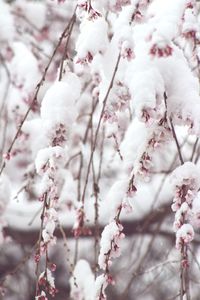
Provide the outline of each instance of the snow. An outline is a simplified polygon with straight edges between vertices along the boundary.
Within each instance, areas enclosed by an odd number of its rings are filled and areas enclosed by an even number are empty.
[[[49,221],[46,225],[45,223],[45,229],[43,229],[42,234],[43,239],[44,243],[47,243],[52,239],[55,228],[55,223],[53,221]]]
[[[27,120],[24,124],[23,128],[23,132],[29,136],[28,144],[29,143],[31,143],[32,157],[35,158],[38,151],[46,146],[47,142],[47,137],[45,136],[45,132],[41,118],[34,118],[36,119]],[[38,138],[35,138],[36,137]]]
[[[94,294],[94,282],[95,282],[94,278],[94,274],[93,274],[89,264],[86,260],[81,259],[76,263],[73,274],[75,276],[70,278],[71,294],[72,299],[75,300],[93,300],[95,299]]]
[[[11,192],[11,183],[7,175],[2,175],[0,179],[0,193],[1,197],[0,204],[0,214],[1,216],[4,212],[6,208],[6,207],[9,203]]]
[[[177,253],[194,238],[193,226],[200,227],[200,208],[199,199],[200,175],[198,158],[199,144],[192,159],[198,163],[189,162],[195,142],[200,133],[199,69],[193,69],[198,65],[199,43],[194,44],[194,37],[199,38],[197,10],[186,0],[169,1],[159,0],[149,1],[127,0],[92,0],[91,2],[79,1],[79,19],[73,27],[61,82],[59,80],[60,64],[67,36],[61,44],[47,74],[45,84],[38,95],[37,107],[32,110],[23,126],[15,143],[5,170],[6,177],[1,177],[0,188],[2,195],[0,203],[0,231],[4,225],[3,220],[8,221],[8,226],[17,230],[38,230],[42,227],[40,217],[43,206],[44,212],[41,247],[45,252],[45,247],[55,244],[55,229],[58,223],[68,228],[79,228],[81,216],[85,218],[83,232],[95,225],[96,195],[98,199],[98,222],[102,232],[98,262],[101,269],[96,280],[89,263],[91,259],[91,251],[86,252],[85,248],[93,243],[92,238],[85,239],[84,246],[80,236],[78,258],[86,256],[90,259],[78,261],[70,281],[71,287],[71,298],[77,300],[106,299],[106,287],[113,282],[111,272],[121,271],[124,265],[130,266],[130,259],[134,258],[138,266],[137,253],[144,255],[147,250],[149,238],[138,235],[134,244],[133,256],[126,255],[110,269],[114,259],[125,253],[122,245],[130,249],[130,239],[126,238],[126,246],[123,242],[123,221],[149,221],[151,215],[165,205],[170,206],[173,198],[172,209],[175,214],[174,224],[163,222],[163,228],[173,235],[175,230]],[[3,58],[0,75],[5,77],[5,65],[11,74],[1,81],[0,89],[3,96],[8,81],[9,89],[7,97],[0,100],[6,109],[1,112],[1,128],[2,140],[5,132],[5,151],[10,146],[14,131],[21,121],[32,99],[37,85],[60,34],[72,15],[78,1],[51,1],[41,2],[23,0],[10,6],[1,1],[0,38]],[[119,53],[121,57],[113,84],[109,92],[88,178],[86,176],[95,134],[102,109],[103,102],[113,75]],[[170,125],[169,119],[172,119],[185,163],[180,168],[176,147]],[[18,8],[34,26],[15,16]],[[130,274],[122,274],[124,283],[117,282],[120,290]],[[80,201],[85,183],[87,182],[84,204]],[[34,41],[38,46],[38,39],[43,52],[33,45]],[[0,233],[0,243],[5,242],[1,231]],[[160,239],[156,239],[156,243],[165,243]],[[91,112],[95,104],[96,106],[91,119]],[[10,200],[22,189],[15,199]],[[126,210],[134,212],[127,215]],[[13,187],[9,182],[12,177]],[[15,17],[11,15],[11,7]],[[148,298],[148,293],[143,296]]]
[[[0,42],[12,41],[14,37],[15,33],[14,21],[10,11],[10,6],[3,1],[1,1],[0,4],[1,17],[0,20]]]
[[[109,208],[110,218],[112,219],[116,216],[119,209],[122,204],[123,201],[126,196],[126,195],[128,188],[127,180],[121,180],[117,181],[113,184],[108,193],[106,199],[107,204],[108,202]]]
[[[157,107],[160,103],[164,93],[164,83],[163,79],[156,68],[152,66],[148,65],[142,69],[141,62],[136,61],[134,69],[134,62],[132,65],[133,68],[132,71],[134,75],[129,83],[131,93],[134,100],[132,104],[134,108],[137,117],[142,120],[143,110],[147,110],[150,114],[151,118],[155,119],[161,116],[156,113]],[[137,71],[137,65],[140,68]],[[128,78],[127,81],[128,84]]]
[[[108,28],[108,27],[107,23],[103,17],[99,17],[93,22],[87,19],[84,19],[81,24],[80,29],[80,34],[77,40],[76,45],[77,56],[76,60],[82,62],[87,56],[89,52],[92,56],[92,57],[96,54],[100,52],[104,52],[106,49],[108,42],[107,34]]]
[[[68,205],[72,204],[72,205],[76,203],[77,202],[76,193],[76,183],[72,175],[69,171],[65,170],[63,170],[62,178],[63,177],[65,178],[63,186],[61,191],[59,200],[62,207],[63,206]]]
[[[47,91],[43,99],[41,107],[41,117],[44,121],[47,120],[51,120],[52,123],[63,123],[70,127],[71,124],[75,121],[77,114],[75,105],[75,101],[77,100],[80,95],[80,83],[78,77],[70,74],[65,81],[59,82],[55,82]]]
[[[12,75],[11,79],[16,87],[22,88],[23,87],[25,93],[29,93],[32,92],[36,85],[40,74],[37,60],[33,54],[25,44],[21,42],[14,42],[12,45],[13,53],[14,51],[14,56],[9,65],[9,68]]]
[[[20,0],[22,1],[18,1],[17,6],[20,11],[21,14],[25,16],[28,20],[31,20],[31,23],[39,30],[41,30],[45,25],[47,14],[45,7],[42,3],[38,2],[30,1],[28,2],[24,0]]]

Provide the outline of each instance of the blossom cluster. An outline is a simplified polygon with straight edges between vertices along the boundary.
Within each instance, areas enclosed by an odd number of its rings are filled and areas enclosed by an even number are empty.
[[[175,213],[174,229],[176,233],[176,248],[182,251],[183,247],[188,244],[193,240],[194,236],[194,231],[193,227],[190,223],[192,212],[193,202],[195,198],[200,187],[200,172],[197,166],[190,162],[187,162],[173,171],[172,178],[172,182],[175,193],[175,196],[173,200],[172,209]]]
[[[123,226],[120,224],[118,224],[114,221],[110,223],[105,227],[101,237],[100,248],[100,252],[98,260],[100,268],[104,270],[109,268],[110,267],[112,262],[111,261],[112,258],[116,258],[120,256],[120,242],[124,237],[123,230]]]
[[[46,270],[40,274],[38,281],[39,290],[36,295],[35,300],[48,300],[47,296],[46,292],[47,293],[53,297],[55,297],[55,296],[58,291],[55,287],[54,278],[53,278],[51,270],[50,271],[47,267]]]
[[[47,133],[47,138],[46,142],[48,147],[42,149],[38,151],[35,161],[36,173],[42,177],[40,188],[40,195],[39,200],[43,202],[43,211],[41,217],[42,222],[41,224],[42,230],[40,243],[36,255],[36,263],[39,264],[40,257],[44,252],[47,257],[48,246],[56,244],[56,240],[54,236],[54,231],[57,224],[58,215],[57,213],[59,196],[60,178],[60,171],[63,169],[67,159],[66,150],[66,145],[70,129],[76,117],[76,110],[73,104],[75,100],[79,97],[80,91],[80,86],[78,78],[73,74],[69,72],[66,77],[65,81],[59,81],[54,83],[47,91],[43,99],[41,107],[41,118],[44,129]],[[41,274],[37,284],[40,286],[40,281],[44,286],[47,282],[49,287],[49,292],[53,297],[55,294],[55,287],[53,283],[49,285],[50,271],[47,270]]]

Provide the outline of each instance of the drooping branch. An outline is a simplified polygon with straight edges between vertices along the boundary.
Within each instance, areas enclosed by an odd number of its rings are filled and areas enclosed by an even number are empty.
[[[165,218],[169,215],[170,211],[170,204],[166,204],[161,207],[146,215],[140,220],[126,221],[122,221],[124,229],[123,231],[126,236],[129,236],[141,234],[154,234],[155,232],[153,225],[157,224],[161,220]],[[19,229],[12,227],[8,226],[4,228],[5,234],[9,236],[19,243],[24,244],[34,244],[38,239],[39,229]],[[159,230],[158,234],[169,238],[174,241],[174,236],[173,232],[168,231],[164,230]],[[63,229],[65,233],[67,238],[74,238],[74,234],[71,227],[66,227],[66,225]],[[81,237],[91,237],[95,235],[95,226],[90,226],[87,234]],[[62,235],[58,227],[55,231],[55,236],[58,238],[62,238]],[[100,233],[104,230],[104,225],[100,223],[99,228]]]

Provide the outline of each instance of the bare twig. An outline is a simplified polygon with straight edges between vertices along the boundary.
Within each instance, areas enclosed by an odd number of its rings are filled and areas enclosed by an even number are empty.
[[[63,74],[64,61],[66,60],[67,56],[67,54],[69,42],[72,32],[76,19],[76,7],[73,15],[70,21],[69,26],[68,34],[67,39],[66,41],[64,50],[60,65],[59,78],[58,80],[61,81]]]
[[[100,128],[103,116],[108,98],[114,82],[115,76],[117,72],[120,61],[120,55],[119,53],[117,60],[112,77],[106,94],[103,101],[103,104],[99,119],[94,137],[94,140],[92,149],[86,173],[85,185],[84,186],[81,200],[82,202],[83,209],[84,209],[84,205],[85,195],[87,187],[90,171],[91,166],[93,158],[94,153],[96,148],[96,145]]]
[[[180,146],[178,140],[175,130],[172,119],[171,117],[168,117],[172,132],[174,140],[176,144],[177,149],[180,161],[183,166],[184,162],[182,155]],[[165,92],[164,94],[164,98],[166,110],[167,112],[167,96]]]

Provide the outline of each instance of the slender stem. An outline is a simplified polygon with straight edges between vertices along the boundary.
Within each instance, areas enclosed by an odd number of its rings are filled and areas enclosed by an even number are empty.
[[[89,178],[90,170],[92,161],[96,146],[97,141],[100,128],[103,116],[107,102],[108,98],[114,82],[115,76],[117,72],[120,60],[120,55],[119,53],[115,67],[110,83],[106,94],[103,101],[103,105],[99,119],[95,134],[94,139],[93,145],[87,169],[85,183],[81,200],[82,202],[83,210],[84,208],[84,203],[85,195]]]
[[[172,119],[171,117],[168,117],[172,132],[174,140],[176,144],[177,149],[180,161],[180,162],[183,166],[184,162],[182,155],[181,150],[178,140],[175,130]],[[167,96],[165,91],[164,95],[164,99],[166,110],[167,113]]]
[[[42,234],[44,222],[44,215],[47,203],[47,193],[45,193],[44,198],[43,207],[41,215],[41,222],[39,235],[38,239],[37,244],[38,253],[40,254],[40,249],[42,238]],[[35,273],[36,275],[36,290],[35,294],[37,297],[39,287],[38,283],[39,273],[39,260],[36,265]]]
[[[175,141],[178,153],[180,161],[183,166],[184,162],[184,161],[182,156],[180,147],[177,136],[175,130],[172,120],[171,116],[169,119],[172,131],[173,136]]]
[[[192,162],[194,158],[195,153],[196,151],[199,140],[199,138],[197,137],[195,142],[193,148],[190,160]]]
[[[76,19],[76,7],[73,15],[71,19],[69,24],[70,26],[69,25],[69,30],[65,46],[61,62],[60,67],[59,75],[59,79],[57,80],[61,81],[62,79],[64,66],[64,62],[67,57],[67,54],[69,42],[72,32]]]

